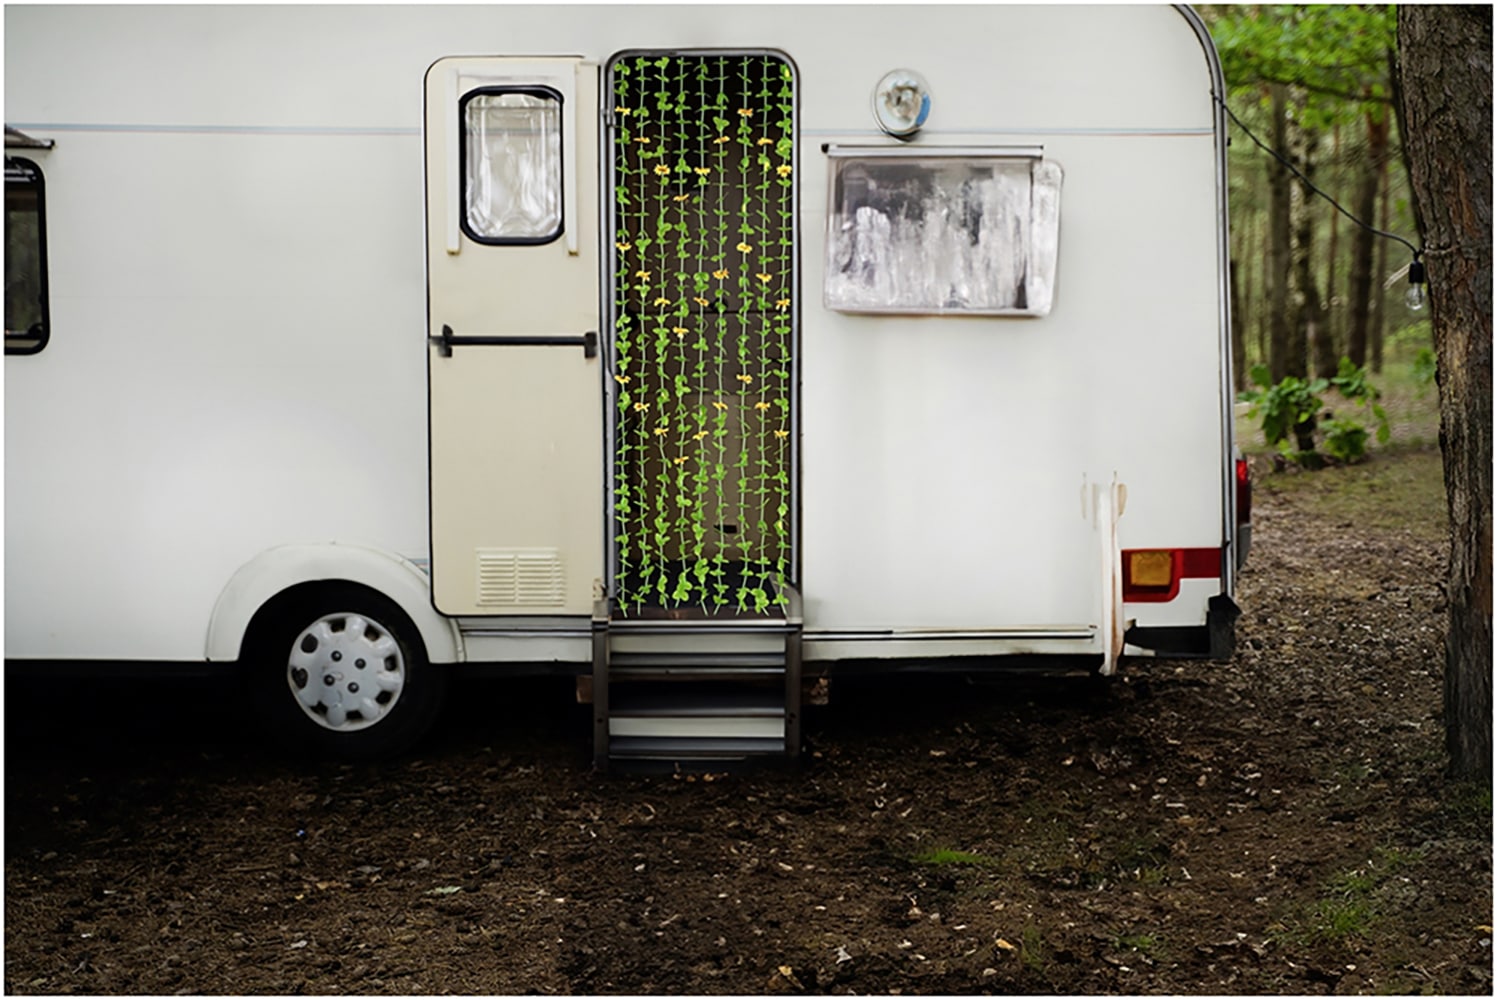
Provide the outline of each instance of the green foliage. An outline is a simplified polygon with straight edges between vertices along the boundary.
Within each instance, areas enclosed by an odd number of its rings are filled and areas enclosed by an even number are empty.
[[[1364,426],[1358,422],[1345,419],[1334,419],[1324,424],[1325,436],[1324,443],[1327,452],[1338,461],[1345,463],[1352,463],[1365,457],[1368,437],[1368,432]]]
[[[1223,66],[1224,75],[1230,88],[1258,88],[1265,83],[1296,84],[1316,97],[1299,110],[1300,124],[1315,130],[1385,112],[1392,95],[1388,77],[1388,54],[1395,46],[1395,9],[1392,5],[1322,6],[1280,5],[1253,6],[1227,5],[1203,9]]]
[[[1412,375],[1416,384],[1420,387],[1421,394],[1434,382],[1436,374],[1436,358],[1432,348],[1423,347],[1418,350],[1412,363]]]
[[[1290,458],[1296,458],[1299,454],[1289,436],[1297,432],[1302,436],[1313,433],[1316,417],[1322,405],[1320,395],[1329,386],[1325,379],[1305,380],[1288,375],[1277,384],[1273,384],[1267,366],[1255,365],[1249,374],[1258,389],[1244,391],[1239,398],[1250,404],[1249,417],[1261,418],[1265,442],[1278,447],[1281,453]]]
[[[1307,380],[1288,375],[1275,385],[1266,366],[1259,364],[1251,369],[1250,376],[1257,388],[1240,393],[1239,400],[1250,403],[1249,416],[1260,420],[1265,442],[1278,448],[1285,457],[1306,465],[1315,465],[1311,457],[1319,454],[1303,445],[1312,441],[1317,430],[1323,431],[1325,449],[1331,457],[1342,463],[1353,463],[1365,457],[1369,432],[1359,420],[1332,416],[1322,425],[1320,419],[1325,404],[1321,395],[1333,388],[1347,401],[1370,413],[1375,425],[1375,437],[1379,444],[1386,444],[1391,434],[1386,412],[1376,401],[1381,394],[1367,379],[1367,372],[1343,356],[1336,375],[1329,379],[1317,378]]]

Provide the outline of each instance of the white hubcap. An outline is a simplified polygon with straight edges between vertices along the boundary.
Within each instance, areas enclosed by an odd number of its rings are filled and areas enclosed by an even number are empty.
[[[305,714],[322,727],[339,732],[355,731],[377,724],[396,705],[406,681],[404,658],[397,642],[385,627],[365,616],[350,612],[325,615],[308,627],[296,639],[288,659],[287,678],[290,690]]]

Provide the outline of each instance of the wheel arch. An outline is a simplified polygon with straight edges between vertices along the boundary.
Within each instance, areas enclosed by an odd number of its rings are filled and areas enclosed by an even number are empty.
[[[366,587],[395,603],[417,627],[430,663],[458,662],[463,659],[462,641],[455,622],[436,613],[431,604],[428,578],[415,564],[397,555],[367,546],[337,543],[280,546],[261,553],[234,572],[215,603],[207,632],[205,656],[211,662],[239,661],[260,612],[312,587],[342,583]]]

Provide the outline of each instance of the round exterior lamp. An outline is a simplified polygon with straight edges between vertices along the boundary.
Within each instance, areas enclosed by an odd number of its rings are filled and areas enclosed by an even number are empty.
[[[906,69],[896,69],[884,75],[879,81],[873,93],[873,110],[875,118],[881,130],[895,137],[904,138],[911,136],[924,125],[930,113],[931,101],[928,82],[919,73]]]

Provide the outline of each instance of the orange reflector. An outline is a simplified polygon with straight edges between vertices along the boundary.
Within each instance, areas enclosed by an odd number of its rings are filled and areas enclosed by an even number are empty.
[[[1128,580],[1134,585],[1148,587],[1168,587],[1173,583],[1174,569],[1174,553],[1168,550],[1141,550],[1129,552]]]

